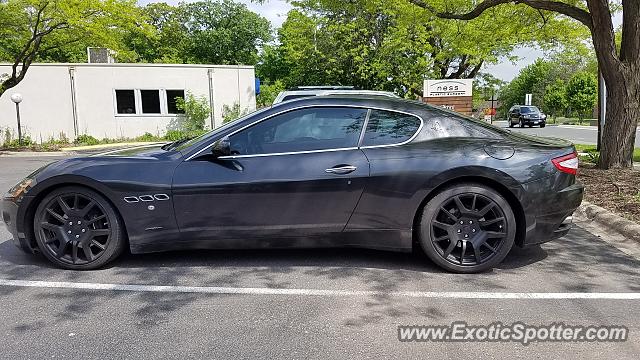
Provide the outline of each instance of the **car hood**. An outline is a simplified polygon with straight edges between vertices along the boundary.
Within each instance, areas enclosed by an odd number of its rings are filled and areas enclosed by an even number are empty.
[[[146,145],[130,147],[110,151],[89,156],[92,157],[107,157],[130,158],[157,158],[166,154],[168,152],[161,147],[167,143],[155,143]]]

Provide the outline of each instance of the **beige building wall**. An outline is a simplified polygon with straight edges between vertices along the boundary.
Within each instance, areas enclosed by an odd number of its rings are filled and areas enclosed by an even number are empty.
[[[99,138],[132,138],[148,132],[159,135],[164,134],[169,124],[179,116],[167,112],[165,90],[184,90],[203,97],[213,104],[213,119],[206,120],[208,127],[221,125],[224,105],[232,106],[238,102],[244,111],[252,111],[256,108],[254,67],[248,66],[186,65],[177,64],[33,64],[23,82],[0,97],[0,128],[9,128],[16,133],[15,105],[9,100],[12,93],[21,93],[25,99],[20,105],[23,131],[37,141],[57,138],[62,131],[70,140],[83,133]],[[141,114],[139,90],[158,90],[161,98],[161,114]],[[116,110],[115,90],[135,90],[137,114],[118,114]],[[0,63],[0,73],[10,72],[10,65]],[[75,89],[75,106],[72,93]],[[76,115],[74,120],[74,107]]]

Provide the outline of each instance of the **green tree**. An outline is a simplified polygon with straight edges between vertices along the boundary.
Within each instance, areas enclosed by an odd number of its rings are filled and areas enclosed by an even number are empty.
[[[568,104],[566,94],[566,85],[564,81],[558,78],[555,82],[549,85],[545,88],[544,101],[544,105],[543,110],[554,118],[559,114],[565,113]]]
[[[518,17],[524,23],[530,18],[565,16],[589,31],[601,72],[607,88],[606,121],[603,129],[601,154],[598,165],[605,169],[617,167],[632,168],[637,124],[640,118],[640,0],[623,0],[618,3],[613,3],[608,0],[494,0],[471,1],[467,0],[408,0],[421,9],[428,9],[431,14],[443,18],[468,21],[492,15],[496,11],[519,11],[532,10],[539,13],[528,16]],[[618,37],[615,32],[613,18],[614,12],[622,10],[622,24]]]
[[[508,84],[501,89],[499,98],[501,103],[500,111],[501,115],[506,115],[506,111],[513,105],[519,104],[523,104],[525,99],[525,94],[532,93],[532,104],[543,107],[544,96],[543,91],[549,78],[549,75],[552,67],[550,63],[542,59],[537,59],[534,63],[522,69],[516,77]]]
[[[587,116],[594,108],[597,102],[598,93],[597,90],[597,78],[593,75],[585,72],[581,72],[574,75],[566,86],[566,95],[568,103],[574,111],[576,111],[581,120]]]
[[[185,61],[192,62],[219,64],[244,64],[255,65],[258,60],[258,49],[265,43],[271,40],[271,26],[268,20],[249,10],[246,5],[228,0],[217,1],[208,0],[181,4],[180,5],[186,15],[187,36],[185,49],[187,52]]]
[[[495,11],[495,16],[487,16],[470,23],[456,23],[435,17],[429,12],[413,6],[409,1],[387,0],[302,0],[293,2],[295,9],[288,14],[288,18],[279,32],[279,51],[270,51],[260,64],[259,72],[270,80],[281,79],[286,86],[305,85],[353,85],[361,88],[394,91],[399,94],[413,97],[422,93],[424,78],[475,78],[484,64],[496,62],[510,54],[517,44],[524,42],[540,44],[577,43],[588,34],[578,26],[560,17],[534,18],[530,16],[523,21],[514,21],[514,12],[505,10]],[[535,31],[528,30],[527,26],[534,27]]]
[[[56,59],[55,54],[67,53],[70,48],[77,48],[78,44],[107,47],[118,52],[118,56],[126,57],[131,54],[123,45],[122,37],[130,31],[147,31],[146,25],[140,25],[140,20],[144,18],[132,0],[8,0],[0,3],[0,61],[9,61],[12,65],[10,73],[0,75],[0,97],[7,90],[15,86],[23,80],[33,62],[40,59]],[[86,47],[82,52],[86,54]]]
[[[267,19],[249,10],[246,5],[230,0],[205,0],[194,2],[183,2],[176,6],[172,6],[165,3],[152,3],[143,8],[149,22],[156,30],[153,34],[131,33],[126,42],[138,55],[141,61],[152,62],[231,64],[240,64],[255,65],[258,61],[258,50],[272,39],[271,25]]]

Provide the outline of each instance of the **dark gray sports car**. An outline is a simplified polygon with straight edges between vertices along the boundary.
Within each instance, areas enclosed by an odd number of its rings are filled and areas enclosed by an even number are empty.
[[[567,234],[571,226],[571,215],[583,198],[583,186],[576,182],[578,159],[573,145],[564,141],[516,134],[448,111],[412,101],[379,97],[326,96],[290,101],[254,113],[194,139],[58,161],[41,168],[12,188],[2,201],[2,217],[19,247],[30,253],[39,252],[58,266],[71,269],[95,269],[113,260],[127,247],[133,253],[184,249],[295,247],[356,247],[400,251],[422,249],[433,262],[452,272],[476,272],[490,269],[503,260],[514,244],[521,246],[542,243]]]

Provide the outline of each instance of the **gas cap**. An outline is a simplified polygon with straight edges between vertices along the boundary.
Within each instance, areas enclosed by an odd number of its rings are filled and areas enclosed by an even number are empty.
[[[510,158],[514,155],[515,151],[514,147],[510,145],[496,144],[487,144],[483,147],[486,154],[493,158],[500,160],[505,160]]]

